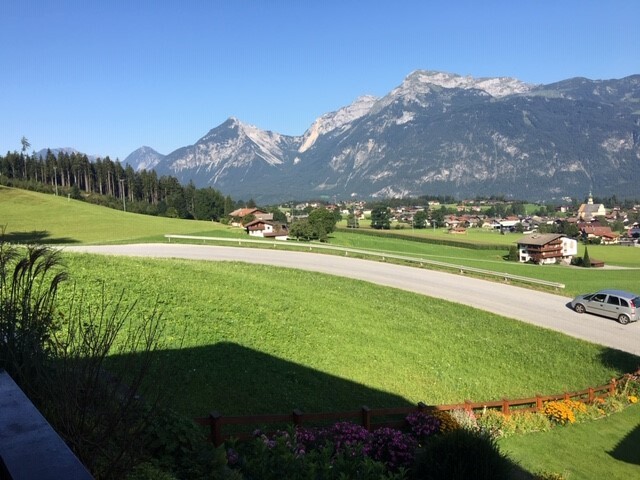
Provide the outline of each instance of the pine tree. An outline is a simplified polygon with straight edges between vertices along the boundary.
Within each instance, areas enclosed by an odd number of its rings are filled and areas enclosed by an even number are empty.
[[[586,268],[590,268],[591,267],[591,263],[587,247],[585,247],[585,252],[582,261],[582,266]]]

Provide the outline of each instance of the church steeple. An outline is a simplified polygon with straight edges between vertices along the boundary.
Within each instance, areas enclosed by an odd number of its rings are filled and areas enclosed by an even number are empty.
[[[593,200],[592,193],[590,190],[588,198],[588,202],[586,202],[590,205],[594,204],[593,203]]]

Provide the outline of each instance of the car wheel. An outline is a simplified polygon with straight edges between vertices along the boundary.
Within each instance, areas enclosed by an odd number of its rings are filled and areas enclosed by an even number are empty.
[[[574,308],[575,312],[579,313],[580,314],[584,313],[586,310],[583,304],[577,303]]]
[[[628,324],[630,320],[628,316],[624,314],[620,314],[622,315],[619,315],[618,320],[620,324],[624,325]]]

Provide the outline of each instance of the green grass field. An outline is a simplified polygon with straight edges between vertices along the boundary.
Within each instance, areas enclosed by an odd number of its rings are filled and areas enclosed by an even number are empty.
[[[6,236],[10,241],[25,243],[70,244],[133,243],[165,241],[164,235],[169,233],[191,235],[231,236],[244,235],[243,231],[212,222],[198,221],[189,221],[129,213],[89,204],[81,201],[12,188],[0,187],[0,226],[6,227]]]
[[[174,407],[188,415],[201,416],[214,409],[226,414],[287,412],[297,407],[310,412],[369,406],[400,406],[422,401],[432,404],[530,396],[536,393],[558,393],[606,383],[610,378],[640,367],[640,358],[459,305],[352,280],[289,269],[238,263],[138,259],[64,254],[73,281],[91,303],[99,301],[103,282],[109,299],[124,291],[127,302],[136,302],[134,320],[149,313],[157,303],[164,323],[163,347],[156,355],[161,374],[160,383]],[[0,189],[0,224],[6,226],[6,237],[13,241],[36,241],[53,244],[164,241],[164,233],[244,237],[244,232],[216,224],[133,215],[62,198],[9,189]],[[501,260],[499,251],[472,250],[358,236],[352,238],[336,233],[335,242],[353,246],[446,258],[452,263],[473,262],[489,269],[529,267],[530,271],[573,282],[571,288],[588,290],[601,283],[631,286],[638,285],[630,270],[608,271],[566,269],[508,264]],[[513,445],[513,457],[540,471],[539,464],[553,466],[536,436],[523,436],[520,451]],[[634,421],[625,416],[611,428],[611,437],[623,441]],[[608,469],[610,479],[623,470],[606,454],[596,460]],[[588,466],[596,461],[588,450],[576,450],[574,461]],[[63,307],[72,299],[72,282],[60,289],[60,300]],[[590,440],[577,434],[562,441],[579,444]],[[619,260],[629,266],[637,265],[634,257]],[[111,360],[116,367],[121,358],[115,355]]]
[[[499,443],[502,449],[512,457],[517,459],[522,467],[533,472],[549,472],[562,473],[568,480],[605,478],[610,479],[631,479],[640,477],[640,405],[636,404],[617,414],[594,421],[557,428],[547,432],[534,433],[501,439]]]
[[[106,280],[110,298],[123,290],[143,313],[151,310],[157,297],[165,326],[165,345],[159,355],[163,371],[171,372],[165,379],[169,391],[189,391],[189,395],[175,397],[176,406],[190,415],[203,415],[213,409],[226,413],[284,413],[296,408],[311,411],[350,409],[366,404],[371,407],[415,404],[419,401],[434,404],[531,396],[538,392],[558,393],[601,384],[640,365],[640,359],[552,332],[467,307],[418,295],[343,278],[276,267],[237,263],[115,258],[75,254],[66,255],[73,281],[92,299],[97,300],[102,280]],[[60,292],[62,300],[70,298],[71,284]]]

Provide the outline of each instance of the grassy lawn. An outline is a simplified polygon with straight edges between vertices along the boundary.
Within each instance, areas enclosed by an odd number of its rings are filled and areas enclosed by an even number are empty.
[[[549,472],[562,473],[569,480],[605,478],[614,480],[640,478],[640,405],[636,404],[627,408],[622,412],[599,420],[552,429],[552,431],[515,436],[499,440],[501,449],[526,469],[532,472]]]
[[[398,406],[423,402],[430,404],[526,397],[539,392],[559,393],[607,383],[610,378],[635,369],[640,363],[639,358],[465,306],[348,279],[297,270],[231,262],[207,262],[118,258],[78,254],[65,254],[73,280],[95,304],[105,280],[109,299],[123,291],[139,312],[149,312],[157,301],[163,317],[165,343],[158,355],[166,390],[175,394],[175,406],[189,415],[203,415],[214,409],[227,414],[288,412],[295,408],[311,411],[353,409],[365,404],[371,407]],[[71,299],[71,283],[59,292],[64,303]]]
[[[74,283],[92,305],[99,303],[103,284],[108,301],[125,292],[126,303],[135,303],[133,324],[158,306],[164,327],[162,348],[155,354],[161,374],[158,384],[168,393],[171,405],[189,416],[202,416],[215,409],[225,414],[287,412],[295,408],[312,411],[352,409],[366,403],[369,407],[400,406],[423,401],[430,404],[526,397],[539,393],[557,393],[598,385],[640,366],[640,358],[467,307],[357,281],[297,270],[239,263],[141,259],[64,254],[72,280],[59,291],[62,308],[72,300]],[[135,215],[62,198],[0,187],[0,220],[10,241],[57,244],[165,241],[164,233],[246,238],[244,232],[218,224]],[[632,478],[637,475],[637,460],[626,445],[637,441],[639,406],[607,419],[541,434],[505,439],[502,446],[528,469],[571,472],[572,478]],[[337,232],[332,240],[335,244],[418,256],[567,283],[566,295],[610,286],[640,291],[640,276],[631,270],[586,270],[513,264],[502,261],[505,250],[474,250]],[[640,268],[640,252],[631,248],[589,247],[591,257],[633,268]],[[484,233],[487,243],[512,237]],[[115,368],[123,357],[115,355],[111,359]]]
[[[0,187],[0,226],[6,227],[6,234],[10,241],[25,243],[69,244],[74,243],[91,244],[166,241],[164,235],[168,233],[177,234],[224,236],[245,235],[243,231],[212,222],[173,219],[128,213],[58,196],[49,195],[18,189]]]

